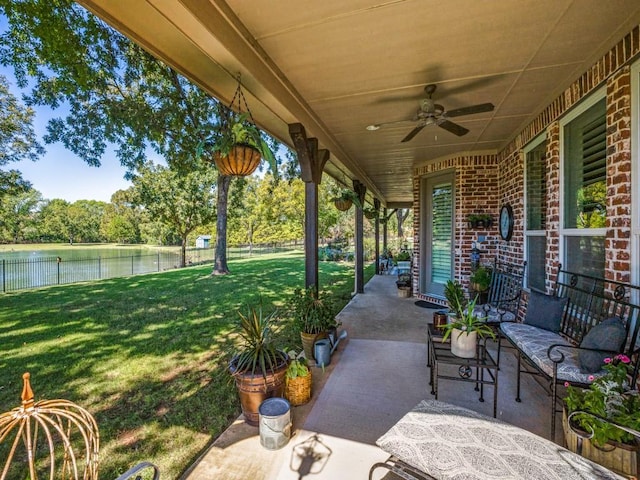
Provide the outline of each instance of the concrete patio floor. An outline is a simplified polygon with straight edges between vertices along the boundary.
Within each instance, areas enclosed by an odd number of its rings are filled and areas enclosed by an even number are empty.
[[[241,417],[219,437],[182,478],[186,480],[238,479],[265,480],[310,479],[366,479],[373,463],[384,460],[389,456],[375,445],[375,441],[421,400],[432,398],[427,363],[426,330],[435,310],[415,306],[415,298],[398,298],[394,275],[377,275],[366,285],[364,294],[356,295],[338,316],[349,336],[341,342],[324,372],[318,368],[313,369],[313,398],[307,405],[291,408],[294,433],[286,446],[276,451],[266,450],[260,445],[259,428],[246,425]],[[503,349],[499,376],[497,417],[549,439],[549,397],[531,376],[524,376],[522,388],[522,403],[515,402],[515,358],[511,349]],[[472,383],[440,380],[438,399],[491,415],[493,386],[485,387],[485,402],[481,403]],[[560,442],[563,437],[559,427],[555,439]],[[315,461],[307,454],[315,451]]]

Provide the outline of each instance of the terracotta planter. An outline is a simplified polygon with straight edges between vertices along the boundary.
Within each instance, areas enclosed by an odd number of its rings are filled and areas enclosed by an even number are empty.
[[[242,411],[247,424],[255,426],[259,425],[259,406],[265,399],[275,397],[282,397],[284,392],[286,372],[288,367],[288,361],[284,361],[272,372],[267,374],[266,379],[261,373],[255,374],[237,372],[232,361],[229,368],[234,378],[239,394]]]
[[[336,208],[337,209],[341,211],[346,211],[350,209],[353,203],[351,199],[337,199],[333,201]]]
[[[453,328],[450,336],[451,342],[451,352],[455,355],[462,358],[472,358],[476,356],[477,335],[476,330],[468,334],[464,331]]]
[[[260,164],[261,158],[260,152],[254,147],[247,145],[235,145],[228,156],[224,156],[217,152],[214,155],[214,161],[220,173],[224,175],[235,176],[247,176],[252,174]]]
[[[581,431],[578,426],[570,425],[567,416],[566,408],[563,408],[563,415],[562,422],[566,443],[569,450],[612,470],[627,476],[634,477],[638,476],[638,453],[640,449],[640,444],[637,443],[632,445],[613,442],[602,447],[597,447],[586,437],[588,433]]]

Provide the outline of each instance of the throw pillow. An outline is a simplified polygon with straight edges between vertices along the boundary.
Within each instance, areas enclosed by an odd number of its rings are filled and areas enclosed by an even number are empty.
[[[567,298],[559,298],[554,296],[550,296],[536,291],[531,291],[529,297],[524,323],[533,326],[557,333],[559,332],[565,306],[568,300]]]
[[[579,350],[578,355],[578,359],[582,373],[595,373],[601,370],[603,366],[605,358],[611,357],[620,351],[626,338],[626,330],[624,324],[620,318],[616,317],[612,317],[605,320],[592,328],[583,338],[580,347],[594,349],[601,351],[585,350]]]

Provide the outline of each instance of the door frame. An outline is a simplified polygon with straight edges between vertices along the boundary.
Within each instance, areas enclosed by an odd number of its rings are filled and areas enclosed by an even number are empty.
[[[452,204],[451,215],[451,265],[450,278],[454,279],[455,263],[455,228],[456,196],[455,173],[455,169],[447,169],[421,178],[420,183],[420,251],[419,280],[418,287],[421,295],[443,297],[444,295],[443,291],[429,291],[431,272],[432,232],[432,221],[431,192],[434,184],[451,183],[451,200]]]

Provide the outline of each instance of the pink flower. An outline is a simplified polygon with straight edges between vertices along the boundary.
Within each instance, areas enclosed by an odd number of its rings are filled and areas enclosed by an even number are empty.
[[[596,378],[592,375],[589,375],[588,377],[588,381],[591,382]]]
[[[604,363],[606,364],[610,364],[612,361],[613,360],[609,357],[608,357],[604,359]]]
[[[627,364],[630,363],[630,359],[628,356],[621,354],[620,354],[614,357],[623,363]]]
[[[567,381],[565,381],[564,384],[565,387],[569,387],[570,385],[571,384]]]

